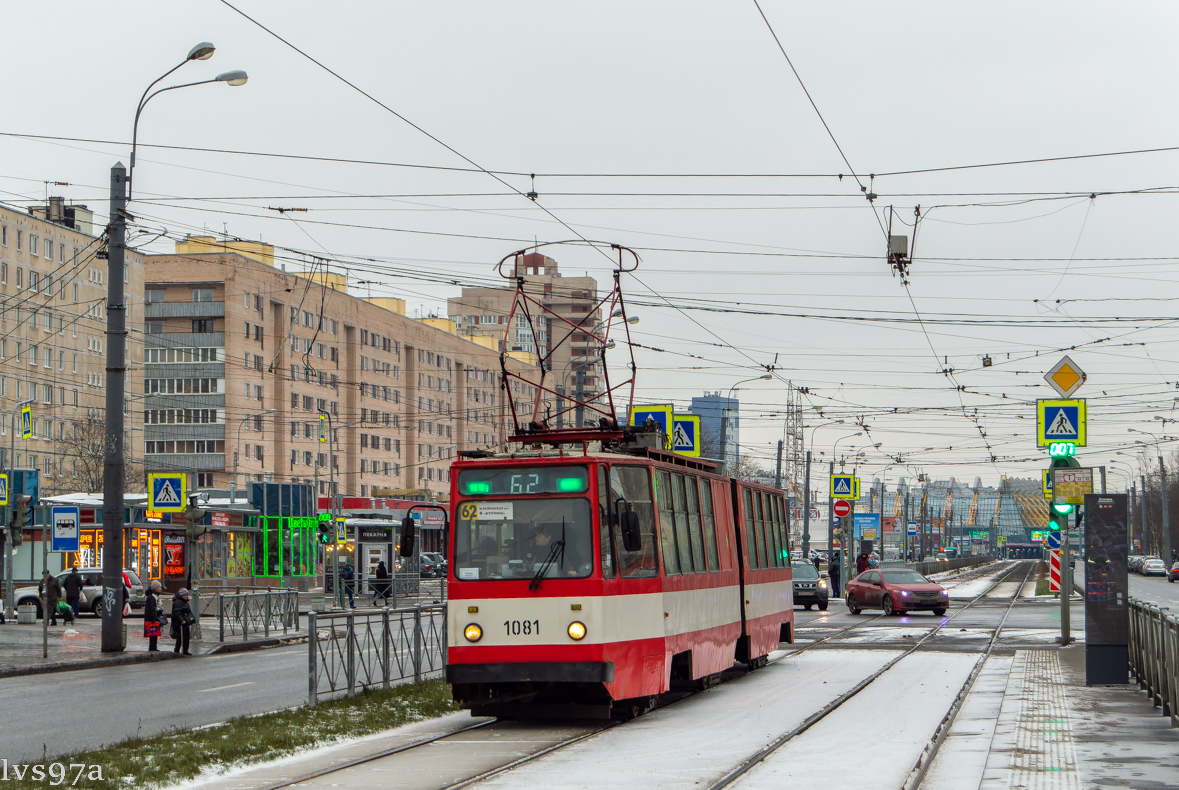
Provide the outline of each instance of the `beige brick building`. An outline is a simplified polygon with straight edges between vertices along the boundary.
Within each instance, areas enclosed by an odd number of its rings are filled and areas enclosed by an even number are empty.
[[[571,341],[561,342],[573,327],[548,315],[534,333],[523,317],[518,315],[514,327],[506,326],[515,298],[514,282],[505,281],[506,288],[464,288],[460,297],[448,299],[448,315],[460,336],[491,339],[497,349],[503,344],[506,329],[511,348],[540,357],[552,351],[551,367],[552,377],[546,383],[559,393],[575,396],[580,390],[587,402],[602,390],[601,348],[588,333],[574,331]],[[525,292],[573,323],[591,330],[602,320],[601,311],[596,308],[599,297],[597,282],[593,277],[567,277],[560,274],[557,260],[539,253],[528,253],[515,260],[515,275],[527,277]],[[553,427],[572,426],[576,417],[571,413],[554,421]]]
[[[147,256],[145,330],[147,363],[143,386],[144,452],[149,470],[190,470],[194,487],[224,489],[253,480],[312,482],[326,496],[333,474],[337,493],[350,496],[382,496],[390,493],[447,494],[450,465],[458,450],[501,445],[510,431],[497,351],[447,331],[448,322],[414,320],[404,315],[404,302],[386,298],[361,299],[347,294],[344,277],[324,271],[293,273],[274,266],[274,249],[260,243],[220,242],[201,236],[177,244],[176,254]],[[320,442],[321,413],[328,415],[335,442]],[[525,370],[525,362],[508,359],[513,369]]]
[[[105,397],[107,263],[104,240],[94,234],[91,213],[83,206],[71,206],[55,196],[47,206],[34,206],[27,212],[0,205],[0,300],[0,445],[8,453],[12,440],[11,414],[16,403],[31,398],[33,437],[25,441],[18,431],[11,466],[39,468],[43,495],[101,490]],[[127,345],[127,489],[143,490],[141,414],[136,395],[142,390],[143,257],[130,249],[126,253]]]

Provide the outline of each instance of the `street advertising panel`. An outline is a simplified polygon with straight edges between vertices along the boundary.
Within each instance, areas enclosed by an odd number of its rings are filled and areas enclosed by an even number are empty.
[[[1127,494],[1089,494],[1084,497],[1085,521],[1084,542],[1086,649],[1086,680],[1089,685],[1124,684],[1128,681],[1129,603],[1127,548],[1128,499]]]

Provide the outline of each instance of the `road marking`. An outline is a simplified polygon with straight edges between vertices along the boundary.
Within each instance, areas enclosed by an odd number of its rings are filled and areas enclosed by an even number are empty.
[[[254,684],[254,681],[250,681],[219,687],[200,690],[197,693],[209,692],[222,690]]]

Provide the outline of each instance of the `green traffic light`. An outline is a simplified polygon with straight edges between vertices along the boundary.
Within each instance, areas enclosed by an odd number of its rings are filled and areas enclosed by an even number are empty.
[[[1073,504],[1053,504],[1053,508],[1057,513],[1062,514],[1067,514],[1072,512],[1073,508]]]

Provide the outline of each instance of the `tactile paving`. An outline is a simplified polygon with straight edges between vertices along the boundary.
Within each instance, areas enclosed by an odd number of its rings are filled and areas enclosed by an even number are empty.
[[[1019,715],[1015,726],[1009,787],[1031,790],[1080,790],[1081,785],[1063,680],[1063,671],[1056,650],[1031,650],[1018,652],[1015,671],[1021,675],[1021,697]]]

